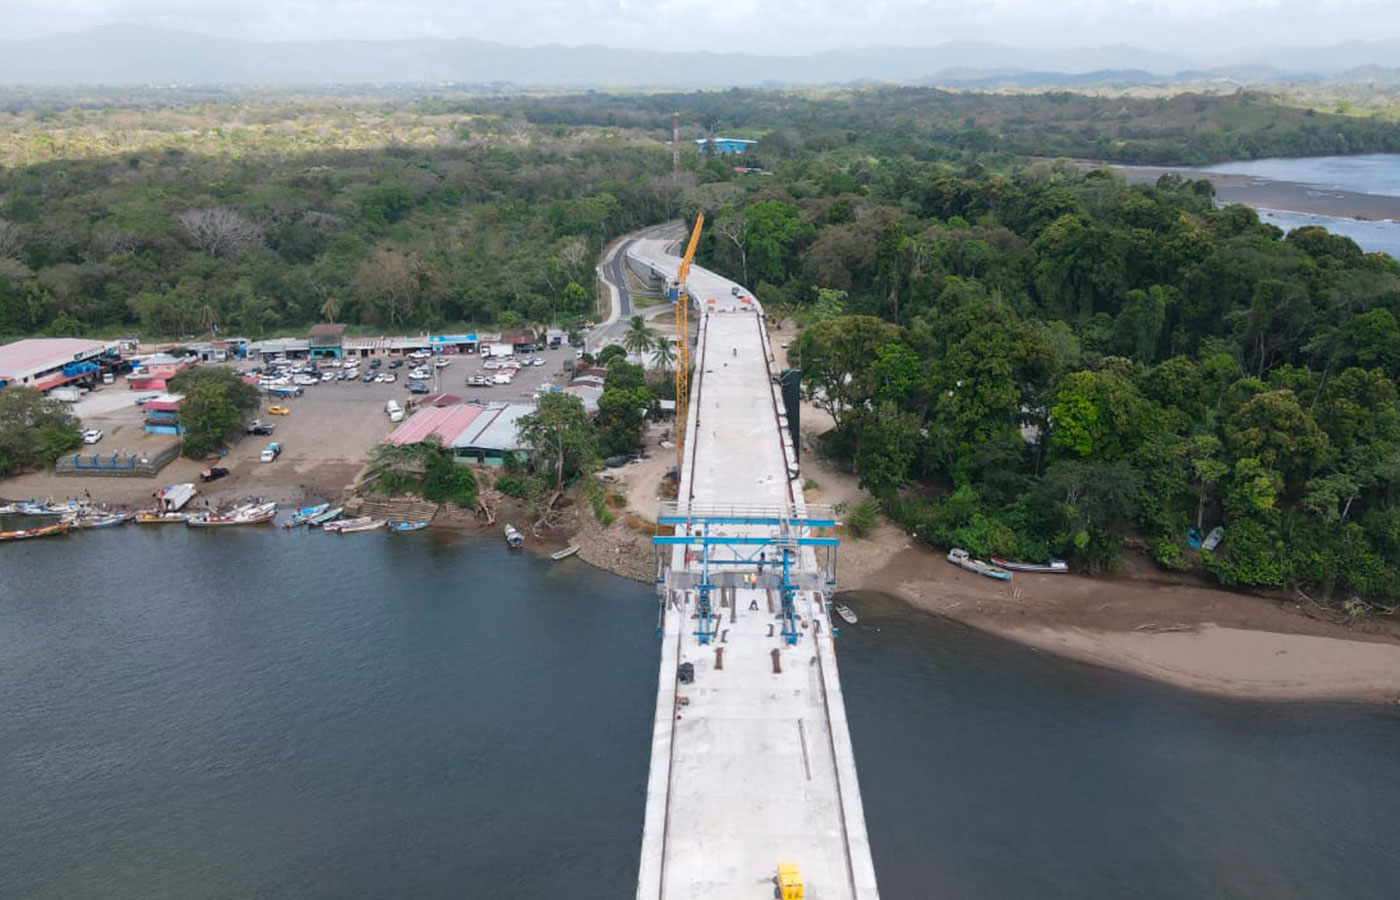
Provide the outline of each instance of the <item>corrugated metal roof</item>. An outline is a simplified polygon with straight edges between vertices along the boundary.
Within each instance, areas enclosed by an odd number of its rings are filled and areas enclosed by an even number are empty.
[[[455,442],[486,409],[482,407],[467,405],[422,408],[401,425],[388,437],[387,442],[396,445],[420,443],[431,434],[438,434],[445,446],[456,446]]]
[[[35,338],[16,341],[0,347],[0,377],[20,378],[51,368],[74,362],[76,357],[96,355],[116,343],[74,338]]]
[[[455,439],[450,445],[455,448],[501,451],[524,449],[528,446],[518,437],[518,420],[536,409],[532,404],[511,403],[507,404],[494,404],[483,409],[483,414]]]

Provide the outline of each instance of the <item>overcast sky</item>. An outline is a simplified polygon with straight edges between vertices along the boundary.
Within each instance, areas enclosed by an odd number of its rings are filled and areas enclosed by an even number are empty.
[[[263,40],[342,38],[470,37],[518,45],[597,43],[618,46],[743,50],[770,53],[797,53],[843,46],[878,44],[931,45],[949,40],[978,39],[1041,47],[1125,43],[1185,53],[1270,44],[1317,44],[1349,39],[1383,40],[1400,37],[1400,0],[0,0],[0,18],[5,36],[22,38],[110,23],[162,25],[230,37]]]

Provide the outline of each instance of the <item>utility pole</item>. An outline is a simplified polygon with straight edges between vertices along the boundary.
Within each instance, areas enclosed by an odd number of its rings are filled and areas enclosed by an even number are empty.
[[[672,152],[673,174],[678,174],[680,165],[679,138],[679,115],[678,111],[673,111],[672,119],[673,129]]]

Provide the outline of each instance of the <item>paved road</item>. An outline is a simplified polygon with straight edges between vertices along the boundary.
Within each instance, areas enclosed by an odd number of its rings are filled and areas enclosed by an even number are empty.
[[[614,246],[612,253],[604,258],[598,269],[600,275],[611,288],[611,311],[607,320],[595,328],[587,337],[586,349],[592,353],[611,343],[619,343],[628,326],[628,319],[635,313],[625,275],[628,254],[639,240],[671,239],[684,235],[684,228],[678,222],[659,226],[654,226],[636,233]],[[663,304],[644,311],[643,315],[649,320],[670,310],[670,305]]]

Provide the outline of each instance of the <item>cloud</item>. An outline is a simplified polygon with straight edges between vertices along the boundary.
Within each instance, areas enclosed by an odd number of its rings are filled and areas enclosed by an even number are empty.
[[[592,43],[634,47],[743,50],[770,53],[803,52],[840,46],[879,44],[926,45],[954,39],[986,40],[1045,47],[1121,42],[1188,52],[1199,48],[1281,43],[1314,44],[1353,38],[1372,40],[1400,36],[1400,5],[1388,0],[1004,0],[578,0],[160,0],[3,0],[7,33],[16,38],[120,22],[171,27],[255,40],[368,39],[463,36],[523,45]]]

